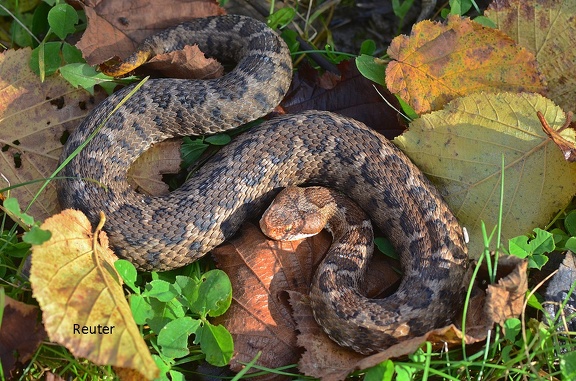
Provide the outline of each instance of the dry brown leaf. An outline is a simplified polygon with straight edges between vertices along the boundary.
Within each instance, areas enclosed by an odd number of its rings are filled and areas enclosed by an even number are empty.
[[[565,110],[576,111],[576,101],[575,97],[576,89],[576,51],[573,47],[576,36],[576,2],[572,0],[493,0],[484,14],[495,22],[498,29],[502,30],[521,45],[534,53],[540,68],[548,83],[548,97]]]
[[[300,353],[297,347],[295,326],[286,297],[285,291],[290,290],[306,292],[311,280],[311,269],[316,267],[329,244],[329,240],[325,235],[312,238],[313,243],[303,242],[278,242],[266,240],[259,229],[252,225],[245,224],[239,237],[215,249],[212,253],[220,268],[226,272],[230,278],[233,286],[233,302],[227,313],[220,318],[234,337],[235,351],[230,367],[237,372],[244,366],[239,362],[250,362],[259,351],[263,352],[257,364],[273,368],[296,362]]]
[[[30,360],[40,343],[47,337],[43,327],[38,320],[40,309],[36,306],[26,304],[5,296],[5,300],[4,305],[0,308],[3,312],[1,321],[0,338],[0,356],[1,364],[4,374],[9,379],[13,379],[10,376],[16,362],[25,363]]]
[[[388,49],[388,54],[393,60],[388,65],[386,71],[386,83],[389,90],[411,105],[418,114],[440,109],[451,100],[457,97],[481,91],[500,91],[544,93],[546,89],[544,79],[539,73],[534,55],[526,49],[519,46],[509,37],[501,31],[483,26],[468,19],[463,19],[457,16],[449,16],[446,24],[424,21],[414,25],[410,36],[398,36],[391,43]]]
[[[69,209],[47,219],[42,225],[42,229],[51,231],[52,235],[48,241],[32,248],[32,264],[30,279],[34,296],[42,309],[44,325],[51,340],[65,346],[74,356],[86,358],[98,365],[112,365],[136,370],[149,380],[158,376],[158,370],[134,321],[120,282],[120,278],[112,263],[117,259],[108,247],[108,240],[105,233],[98,230],[94,234],[88,219],[81,212]]]
[[[101,0],[90,0],[85,3],[85,10],[88,21],[88,27],[77,46],[83,53],[83,56],[90,65],[98,64],[117,56],[123,59],[133,52],[141,41],[148,36],[166,28],[196,17],[203,17],[223,14],[224,10],[213,0],[178,1],[166,0],[139,0],[123,1]]]
[[[525,296],[528,289],[527,274],[527,261],[521,259],[513,256],[506,256],[499,259],[498,266],[497,283],[488,285],[485,309],[487,323],[490,327],[495,323],[503,325],[507,318],[517,317],[521,314],[524,304]]]
[[[134,190],[153,196],[158,196],[169,193],[169,189],[167,184],[163,182],[162,175],[167,174],[174,174],[179,172],[181,160],[180,152],[181,140],[169,140],[158,143],[148,150],[143,153],[131,166],[128,172],[127,177],[129,183]]]
[[[0,188],[49,177],[57,166],[62,146],[61,140],[66,131],[71,132],[86,115],[104,96],[103,92],[97,92],[95,97],[81,89],[75,89],[60,76],[49,76],[43,83],[29,68],[28,63],[30,59],[31,50],[26,48],[15,51],[10,49],[0,55],[0,144],[2,148],[0,170],[9,182],[9,185],[3,178],[0,182]],[[51,182],[27,212],[39,221],[59,211],[56,193],[55,182]],[[17,198],[23,206],[28,205],[43,183],[37,182],[12,190],[12,196]]]
[[[147,64],[142,67],[145,69],[145,74],[152,74],[156,76],[164,76],[172,78],[180,78],[185,79],[189,78],[200,79],[209,79],[221,77],[224,73],[224,69],[222,65],[214,59],[206,58],[197,45],[192,46],[186,46],[181,50],[156,56],[150,60]]]
[[[576,130],[573,126],[572,121],[572,114],[570,111],[567,115],[565,124],[556,130],[551,127],[546,120],[542,112],[538,111],[537,114],[539,120],[542,125],[543,130],[554,142],[563,153],[565,160],[572,162],[576,161]]]

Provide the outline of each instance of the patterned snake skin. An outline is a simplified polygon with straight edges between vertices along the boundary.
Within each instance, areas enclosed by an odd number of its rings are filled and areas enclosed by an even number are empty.
[[[164,79],[150,79],[107,120],[112,110],[133,88],[128,87],[111,95],[93,111],[70,137],[64,148],[62,160],[67,157],[98,128],[103,125],[84,149],[66,166],[61,175],[70,178],[59,182],[59,196],[62,207],[80,209],[95,223],[101,210],[107,217],[105,228],[116,253],[130,260],[141,270],[167,270],[191,263],[236,233],[244,220],[257,216],[268,205],[280,189],[289,185],[318,184],[341,190],[359,204],[394,245],[401,258],[405,281],[388,308],[398,316],[410,316],[398,336],[421,334],[429,326],[443,325],[460,305],[460,291],[467,255],[461,228],[435,189],[418,169],[391,143],[359,122],[327,112],[313,111],[281,117],[265,122],[243,134],[221,150],[179,189],[162,197],[151,197],[134,192],[127,183],[127,170],[134,160],[155,143],[174,136],[207,134],[228,130],[267,114],[279,103],[290,85],[292,67],[290,56],[284,42],[264,24],[246,17],[230,15],[196,20],[165,31],[145,41],[140,50],[159,54],[197,43],[201,50],[221,60],[238,62],[236,67],[222,78],[203,81]],[[351,307],[344,319],[353,318],[359,310]],[[387,323],[367,312],[376,326]],[[372,341],[371,332],[361,332],[365,340]],[[348,270],[353,270],[356,264],[350,262]]]

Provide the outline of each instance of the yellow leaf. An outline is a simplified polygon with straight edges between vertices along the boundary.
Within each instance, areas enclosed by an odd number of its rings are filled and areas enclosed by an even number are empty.
[[[0,171],[10,183],[0,181],[0,188],[48,177],[56,167],[63,145],[61,141],[66,131],[71,132],[103,96],[97,94],[95,98],[83,89],[75,89],[60,76],[50,76],[43,82],[28,68],[31,50],[26,48],[18,50],[8,50],[0,54],[0,145],[2,149],[0,153]],[[27,212],[40,221],[59,210],[56,194],[55,183],[51,183]],[[42,183],[37,182],[12,190],[12,194],[25,206],[32,200]]]
[[[505,161],[502,239],[506,239],[530,232],[534,227],[546,225],[555,213],[569,203],[576,190],[576,165],[565,161],[563,155],[554,142],[543,130],[536,112],[541,112],[552,129],[557,130],[563,126],[566,118],[565,113],[551,101],[537,94],[500,93],[496,94],[478,93],[451,101],[445,109],[425,115],[413,122],[408,131],[394,141],[439,188],[444,198],[463,226],[467,227],[470,237],[469,251],[471,256],[478,257],[483,247],[481,231],[481,221],[485,222],[489,232],[498,223],[502,155]]]
[[[158,375],[158,370],[138,330],[123,292],[119,277],[113,266],[114,254],[107,247],[107,238],[104,232],[98,230],[93,234],[88,220],[81,212],[73,210],[65,210],[59,214],[49,218],[42,224],[41,228],[52,232],[50,240],[41,245],[33,247],[32,266],[30,278],[34,295],[42,309],[45,328],[51,340],[65,346],[77,357],[84,357],[99,365],[110,365],[137,370],[148,379],[152,379]]]
[[[520,45],[526,48],[535,54],[538,64],[548,83],[549,93],[546,95],[565,110],[576,111],[575,103],[576,85],[576,49],[574,49],[574,42],[576,38],[576,0],[495,0],[491,4],[484,14],[496,23],[497,28],[505,32]]]
[[[462,19],[457,16],[450,16],[445,24],[428,21],[424,21],[414,25],[410,36],[398,36],[391,43],[388,49],[388,54],[393,61],[389,63],[386,72],[386,83],[389,90],[411,105],[418,114],[440,109],[448,102],[457,97],[481,91],[527,91],[541,93],[545,91],[545,84],[537,69],[535,58],[529,51],[516,45],[513,40],[500,31],[483,26],[468,19]]]

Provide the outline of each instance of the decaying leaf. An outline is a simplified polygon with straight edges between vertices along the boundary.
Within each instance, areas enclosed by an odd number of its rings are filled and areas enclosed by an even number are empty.
[[[88,21],[88,27],[77,46],[83,52],[83,56],[90,65],[98,64],[117,56],[122,60],[134,51],[139,42],[149,35],[192,18],[223,14],[223,10],[214,0],[203,0],[176,2],[168,0],[149,0],[134,2],[103,0],[91,0],[85,2],[85,10]]]
[[[388,49],[388,54],[393,60],[386,69],[386,83],[389,90],[411,105],[418,114],[440,109],[451,100],[457,97],[481,91],[495,91],[530,92],[545,93],[545,83],[538,70],[534,55],[526,49],[519,46],[509,37],[501,31],[483,26],[473,21],[455,16],[449,16],[446,24],[424,21],[414,25],[410,36],[398,36],[391,43]]]
[[[392,103],[398,110],[400,108],[397,99],[381,86],[375,84],[360,74],[353,60],[341,62],[338,66],[340,75],[328,72],[321,74],[317,70],[306,64],[301,64],[295,74],[288,92],[281,103],[281,105],[287,113],[296,113],[311,109],[331,111],[350,117],[362,122],[392,140],[406,129],[399,122],[396,111],[386,103]]]
[[[162,175],[167,174],[174,174],[179,172],[181,160],[180,152],[181,140],[170,140],[158,143],[148,150],[143,153],[131,166],[128,172],[127,177],[129,183],[133,189],[139,192],[154,196],[160,196],[169,192],[169,188],[167,184],[163,182]]]
[[[497,224],[500,205],[500,186],[502,161],[504,157],[504,189],[502,235],[503,240],[530,232],[534,226],[544,226],[557,211],[567,205],[573,196],[576,188],[576,166],[565,161],[562,153],[543,130],[536,113],[541,112],[553,130],[564,125],[566,117],[564,112],[549,100],[537,94],[518,94],[510,93],[492,94],[478,93],[451,101],[444,110],[425,115],[412,123],[409,130],[394,141],[410,158],[437,186],[452,210],[470,235],[469,254],[476,259],[484,248],[481,230],[481,220],[487,225],[488,229]]]
[[[3,311],[2,316],[0,334],[0,356],[1,364],[4,374],[8,379],[15,378],[10,376],[16,362],[25,363],[30,360],[32,356],[41,342],[46,336],[43,326],[39,323],[38,319],[40,311],[38,307],[20,302],[5,295],[5,301],[4,305],[0,307]]]
[[[114,254],[107,247],[108,241],[105,233],[98,230],[94,233],[88,220],[80,211],[65,210],[49,218],[42,224],[41,229],[52,231],[52,237],[42,245],[33,247],[32,264],[30,279],[34,296],[38,301],[43,313],[44,326],[51,340],[65,346],[77,357],[84,357],[99,365],[107,364],[125,368],[135,369],[148,379],[154,379],[158,374],[158,370],[133,319],[130,308],[124,296],[119,276],[113,266],[115,259]]]
[[[565,110],[576,111],[576,75],[576,51],[573,47],[576,36],[576,2],[569,0],[493,0],[484,14],[495,22],[498,29],[502,30],[519,44],[534,53],[540,69],[548,82],[548,97]]]
[[[64,134],[73,130],[85,116],[103,97],[102,91],[94,97],[82,89],[75,89],[59,76],[50,76],[43,82],[29,69],[30,49],[8,50],[0,55],[0,134],[1,156],[0,171],[10,183],[0,179],[0,188],[49,177],[56,167],[61,151]],[[42,219],[59,211],[54,181],[52,181],[27,212],[37,219]],[[12,190],[12,196],[18,198],[22,206],[28,205],[43,183],[37,182]]]

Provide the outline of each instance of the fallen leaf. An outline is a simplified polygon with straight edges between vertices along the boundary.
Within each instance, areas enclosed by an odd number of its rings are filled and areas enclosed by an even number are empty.
[[[158,370],[132,316],[130,308],[125,298],[119,276],[112,265],[116,258],[108,246],[108,240],[105,233],[99,230],[94,233],[88,220],[81,212],[69,209],[47,219],[42,225],[42,229],[51,231],[52,237],[42,245],[32,247],[32,264],[30,279],[34,296],[42,309],[44,326],[51,340],[65,346],[75,357],[84,357],[98,365],[112,365],[136,370],[149,380],[158,376]]]
[[[454,98],[482,91],[500,91],[544,93],[546,89],[544,80],[540,74],[533,54],[526,49],[519,46],[509,37],[501,31],[483,26],[473,21],[455,16],[449,16],[446,24],[429,21],[425,21],[415,24],[409,37],[402,35],[395,38],[388,47],[388,54],[392,59],[386,70],[386,84],[391,92],[398,95],[420,114],[440,109]]]
[[[235,344],[234,355],[230,364],[231,369],[238,371],[244,366],[240,362],[250,362],[258,352],[262,352],[257,364],[273,368],[296,362],[299,356],[299,351],[297,347],[295,326],[287,300],[286,290],[298,290],[306,293],[312,278],[311,270],[317,266],[330,241],[325,235],[313,237],[312,242],[279,242],[267,240],[257,227],[246,223],[238,237],[211,251],[219,268],[226,272],[230,278],[233,286],[233,302],[229,309],[215,324],[223,322],[233,336]]]
[[[179,173],[181,160],[180,154],[181,140],[177,139],[160,142],[142,154],[131,166],[128,172],[127,177],[128,182],[135,191],[153,196],[159,196],[169,193],[169,188],[167,184],[163,182],[162,175]]]
[[[289,113],[297,113],[309,109],[332,111],[353,118],[362,122],[391,139],[403,132],[405,128],[399,122],[396,111],[390,107],[389,103],[400,109],[397,99],[384,88],[367,79],[359,73],[353,60],[344,61],[338,65],[341,75],[337,75],[329,72],[320,75],[318,71],[306,64],[300,65],[299,69],[295,74],[289,90],[281,103],[282,107]]]
[[[301,353],[301,349],[297,343],[297,330],[288,296],[294,293],[307,295],[315,271],[331,242],[330,234],[324,233],[302,241],[288,242],[279,242],[267,239],[254,225],[244,224],[238,237],[212,251],[218,266],[228,274],[233,286],[233,301],[229,311],[215,322],[225,324],[233,336],[235,344],[235,353],[230,367],[237,372],[244,366],[240,363],[251,361],[259,351],[263,353],[256,364],[272,368],[287,365],[296,362]],[[399,276],[392,267],[389,259],[382,255],[376,255],[366,275],[365,285],[367,295],[371,296],[379,295],[398,280]]]
[[[99,64],[116,56],[123,60],[134,52],[138,44],[148,36],[166,28],[196,17],[203,17],[223,14],[224,10],[213,0],[180,1],[160,0],[143,0],[123,1],[101,0],[90,0],[85,2],[84,10],[88,19],[88,26],[81,39],[76,46],[81,50],[86,61],[91,65]]]
[[[485,305],[486,321],[487,328],[491,328],[494,323],[503,325],[508,318],[518,317],[523,310],[525,297],[528,288],[527,271],[528,262],[517,257],[511,256],[504,256],[499,259],[498,266],[497,283],[488,285],[486,292],[486,301]]]
[[[38,347],[47,335],[44,329],[38,320],[40,309],[36,306],[26,304],[5,296],[5,300],[4,305],[0,308],[3,312],[1,321],[0,338],[0,355],[1,365],[5,376],[9,379],[16,362],[25,363],[30,360]]]
[[[519,44],[534,53],[540,69],[548,82],[548,97],[565,110],[575,111],[576,69],[576,50],[572,48],[576,37],[576,2],[569,0],[493,0],[484,14],[495,22],[497,28],[503,31]]]
[[[190,78],[197,79],[211,79],[221,77],[224,73],[224,68],[217,60],[208,58],[200,50],[197,45],[191,46],[186,45],[183,49],[174,52],[157,55],[145,64],[140,72],[146,75],[151,75],[156,77],[161,76],[186,79]]]
[[[394,141],[435,184],[462,225],[466,227],[470,237],[469,250],[471,258],[478,258],[484,247],[481,229],[482,220],[489,228],[497,223],[500,205],[500,187],[502,160],[504,156],[504,188],[502,234],[503,241],[530,232],[534,226],[544,226],[557,211],[567,205],[573,197],[576,186],[576,166],[565,161],[562,153],[544,131],[536,115],[539,110],[555,131],[565,124],[566,114],[551,101],[537,94],[516,94],[512,93],[490,94],[478,93],[451,101],[444,110],[425,115],[413,122],[408,131]]]
[[[25,48],[16,51],[8,50],[0,55],[0,143],[2,147],[0,154],[1,159],[0,172],[6,177],[0,181],[0,188],[46,178],[50,176],[57,166],[65,134],[71,132],[76,126],[99,101],[105,97],[102,91],[94,97],[82,89],[75,89],[60,76],[50,76],[43,82],[28,68],[31,53],[31,49]],[[27,213],[40,220],[57,212],[59,208],[57,200],[55,183],[51,182],[35,201]],[[43,183],[36,182],[12,190],[12,196],[17,198],[23,206],[31,202]]]

